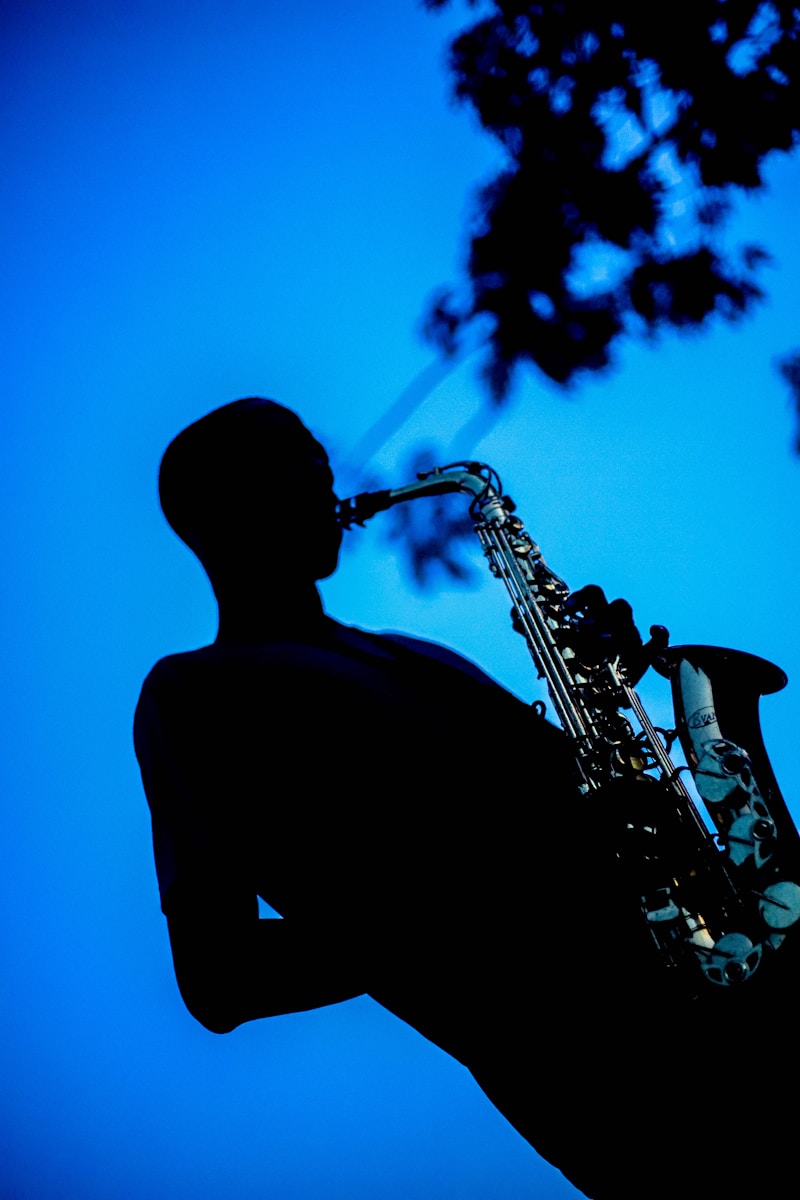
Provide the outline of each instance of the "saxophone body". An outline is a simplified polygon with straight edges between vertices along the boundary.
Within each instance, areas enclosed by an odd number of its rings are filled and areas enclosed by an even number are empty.
[[[524,635],[539,677],[544,678],[554,711],[574,750],[580,790],[588,802],[608,804],[620,869],[636,894],[646,928],[664,965],[686,977],[690,989],[707,984],[730,988],[748,981],[800,923],[800,840],[766,755],[758,717],[759,697],[783,688],[787,678],[779,668],[758,656],[709,646],[663,646],[653,664],[671,683],[676,729],[667,731],[652,724],[617,657],[587,664],[581,656],[580,608],[564,582],[549,567],[506,496],[494,471],[483,463],[463,462],[425,472],[414,482],[398,488],[356,496],[339,503],[338,519],[345,530],[396,504],[431,495],[458,491],[470,497],[470,514],[491,573],[504,584],[512,602],[516,626]],[[704,819],[683,778],[688,768],[708,817]],[[679,740],[688,766],[676,766],[669,755],[675,739]]]

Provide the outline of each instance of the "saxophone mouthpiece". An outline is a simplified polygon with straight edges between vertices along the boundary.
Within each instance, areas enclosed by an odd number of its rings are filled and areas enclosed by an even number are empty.
[[[380,491],[361,493],[355,496],[339,501],[336,510],[336,518],[341,527],[345,530],[351,529],[354,524],[363,527],[366,521],[379,512],[390,507],[392,503],[392,493],[390,489],[385,489]]]

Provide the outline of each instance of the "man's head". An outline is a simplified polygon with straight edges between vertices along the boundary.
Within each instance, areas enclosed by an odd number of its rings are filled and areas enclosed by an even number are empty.
[[[335,518],[333,480],[326,453],[295,413],[272,400],[252,397],[232,402],[207,414],[180,432],[165,450],[159,473],[159,492],[162,509],[171,527],[198,556],[215,584],[221,577],[259,562],[262,567],[299,569],[306,580],[326,578],[335,569],[341,537]]]

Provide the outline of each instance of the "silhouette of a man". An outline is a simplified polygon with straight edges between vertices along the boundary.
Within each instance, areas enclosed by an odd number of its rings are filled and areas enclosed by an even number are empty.
[[[662,1200],[772,1179],[786,1143],[785,1109],[762,1086],[774,1082],[774,1064],[763,1064],[769,1016],[781,991],[748,984],[760,1007],[728,993],[695,1002],[668,985],[652,953],[635,900],[618,876],[611,807],[582,799],[574,783],[572,758],[564,736],[470,663],[443,647],[398,635],[377,635],[338,623],[324,613],[315,583],[334,572],[341,538],[327,454],[292,411],[255,397],[226,405],[189,426],[168,446],[160,469],[160,498],[167,521],[203,563],[219,605],[219,632],[213,645],[160,660],[144,682],[135,718],[135,744],[152,817],[156,868],[178,984],[189,1011],[208,1029],[223,1034],[245,1021],[317,1007],[367,993],[467,1066],[487,1094],[524,1137],[591,1198]],[[258,895],[285,919],[258,920]],[[757,1143],[742,1156],[741,1138],[748,1130]]]

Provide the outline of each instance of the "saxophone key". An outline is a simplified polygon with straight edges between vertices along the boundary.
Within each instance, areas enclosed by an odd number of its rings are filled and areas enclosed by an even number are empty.
[[[800,917],[800,886],[790,881],[780,881],[766,887],[762,892],[754,892],[759,901],[759,912],[763,920],[771,929],[782,930],[794,924]]]
[[[710,981],[721,986],[734,986],[742,983],[750,977],[757,968],[761,960],[762,946],[754,943],[742,933],[731,932],[722,936],[707,954],[701,953],[700,960],[703,972]]]

